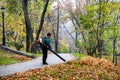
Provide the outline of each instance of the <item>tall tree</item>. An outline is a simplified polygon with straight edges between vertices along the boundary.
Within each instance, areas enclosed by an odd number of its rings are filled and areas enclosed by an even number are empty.
[[[101,18],[101,12],[102,6],[101,8],[102,2],[103,1],[99,0],[99,19],[97,29],[97,34],[98,46],[98,54],[100,59],[101,57],[101,34],[99,30],[101,30],[101,26],[102,26],[100,22]]]
[[[40,32],[41,32],[43,26],[45,14],[46,13],[49,1],[50,0],[46,0],[43,11],[42,12],[42,13],[40,21],[39,28],[38,28],[35,40],[31,48],[31,52],[36,52],[36,45],[37,47],[36,41],[38,40]]]
[[[58,40],[59,36],[58,38],[59,34],[58,36],[59,32],[59,21],[60,13],[59,15],[60,10],[59,5],[59,0],[58,0],[57,9],[57,30],[55,40],[55,51],[58,52]]]
[[[28,0],[22,0],[22,4],[24,13],[24,16],[26,28],[26,52],[29,52],[30,50],[30,44],[32,41],[31,40],[33,36],[32,37],[32,32],[31,23],[29,18],[28,7]]]

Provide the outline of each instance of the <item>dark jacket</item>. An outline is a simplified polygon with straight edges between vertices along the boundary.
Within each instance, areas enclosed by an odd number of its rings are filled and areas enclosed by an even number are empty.
[[[45,37],[43,39],[43,44],[44,44],[51,49],[51,48],[50,41],[51,43],[50,38],[46,37]]]

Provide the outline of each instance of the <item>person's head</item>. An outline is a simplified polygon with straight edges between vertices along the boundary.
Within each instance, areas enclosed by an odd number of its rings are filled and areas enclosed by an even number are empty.
[[[51,38],[49,37],[51,37],[51,33],[47,33],[47,37]]]

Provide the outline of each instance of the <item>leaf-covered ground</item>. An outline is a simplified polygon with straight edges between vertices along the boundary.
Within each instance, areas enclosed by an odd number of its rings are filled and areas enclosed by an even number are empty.
[[[0,80],[120,80],[120,68],[116,66],[115,67],[112,63],[105,59],[101,59],[89,57],[84,57],[84,58],[73,61],[70,61],[66,63],[54,65],[55,66],[47,66],[43,68],[38,68],[26,71],[26,72],[17,73],[7,76],[2,76],[1,75]]]
[[[21,62],[29,60],[31,60],[31,58],[26,57],[26,56],[14,54],[15,53],[10,53],[6,52],[8,53],[0,51],[0,66],[3,65],[11,64],[14,63]]]
[[[32,60],[32,58],[29,58],[25,56],[14,54],[15,55],[11,55],[10,58],[17,60],[23,61]]]

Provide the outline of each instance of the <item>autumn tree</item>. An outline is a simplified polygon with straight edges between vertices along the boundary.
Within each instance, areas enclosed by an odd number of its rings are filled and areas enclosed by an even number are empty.
[[[43,26],[45,14],[46,13],[49,1],[50,0],[46,0],[42,13],[40,21],[39,27],[36,34],[35,40],[32,46],[31,50],[32,52],[36,52],[36,45],[37,47],[36,41],[38,40],[40,32],[41,32]]]
[[[33,31],[32,33],[31,23],[29,18],[28,7],[28,0],[22,0],[22,4],[24,13],[24,16],[26,28],[26,52],[29,52],[30,50],[30,44],[33,40],[32,41],[33,34],[32,36]]]
[[[19,7],[22,7],[21,2],[22,1],[17,1],[16,3],[16,0],[10,0],[12,1],[8,0],[7,1],[1,0],[0,3],[2,3],[1,7],[3,4],[5,8],[5,28],[6,42],[7,46],[16,48],[17,50],[21,50],[19,49],[23,48],[23,46],[22,42],[25,38],[23,37],[25,37],[23,28],[25,27],[22,25],[24,25],[22,21],[23,19],[23,17],[21,13],[22,13],[22,9]],[[15,6],[17,7],[14,7]]]

